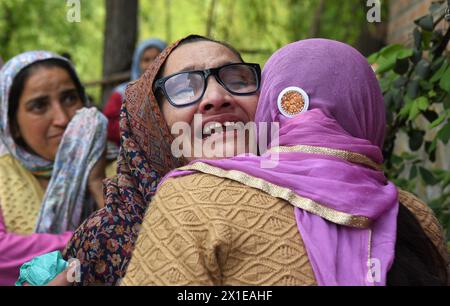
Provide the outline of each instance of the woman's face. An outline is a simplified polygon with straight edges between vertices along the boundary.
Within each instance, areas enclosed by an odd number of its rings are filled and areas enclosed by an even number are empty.
[[[190,160],[201,158],[215,158],[211,155],[217,155],[211,151],[220,152],[218,157],[233,156],[249,151],[249,135],[245,131],[242,138],[237,131],[220,133],[220,128],[217,132],[212,128],[210,136],[202,134],[211,122],[223,124],[222,130],[231,122],[241,122],[245,124],[254,120],[258,98],[258,94],[246,96],[237,96],[230,93],[218,83],[214,76],[210,76],[207,81],[207,88],[201,100],[194,105],[182,108],[177,108],[171,105],[164,96],[162,103],[162,112],[170,129],[175,123],[180,122],[188,123],[191,128],[191,135],[184,135],[190,139],[184,141],[191,144],[191,156],[184,156]],[[183,45],[175,49],[166,61],[162,76],[163,77],[182,71],[195,70],[201,70],[219,67],[226,64],[242,62],[238,56],[226,47],[218,43],[206,41],[201,41]],[[202,115],[200,134],[195,130],[200,124],[194,125],[194,117],[197,113]],[[203,148],[201,156],[194,156],[194,144],[201,143]],[[245,145],[237,145],[238,139]]]
[[[143,52],[141,57],[140,60],[140,68],[141,74],[145,72],[145,71],[153,62],[160,53],[160,50],[156,48],[152,47],[148,48]]]
[[[29,148],[36,154],[48,160],[53,161],[55,157],[64,132],[71,118],[75,115],[76,111],[83,107],[83,103],[74,83],[67,71],[59,67],[37,67],[31,74],[26,81],[21,95],[19,99],[19,104],[16,116],[18,129],[16,137],[22,138]]]

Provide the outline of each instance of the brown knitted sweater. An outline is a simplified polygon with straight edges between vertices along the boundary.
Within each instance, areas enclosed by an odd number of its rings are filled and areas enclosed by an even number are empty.
[[[193,174],[188,176],[167,180],[156,195],[145,217],[127,273],[121,284],[126,285],[317,285],[302,239],[298,231],[293,211],[294,207],[283,200],[272,197],[259,190],[245,186],[237,182],[206,174]],[[409,193],[400,190],[399,197],[400,202],[413,212],[428,236],[444,257],[448,258],[441,227],[429,207]]]

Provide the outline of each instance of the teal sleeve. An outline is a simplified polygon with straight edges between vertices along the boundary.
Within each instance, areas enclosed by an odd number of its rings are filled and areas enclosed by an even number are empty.
[[[55,278],[55,277],[66,269],[69,264],[63,259],[60,251],[55,251],[34,258],[30,261],[22,265],[20,269],[20,274],[18,279],[15,284],[17,286],[22,286],[26,282],[33,286],[43,286],[47,284]]]

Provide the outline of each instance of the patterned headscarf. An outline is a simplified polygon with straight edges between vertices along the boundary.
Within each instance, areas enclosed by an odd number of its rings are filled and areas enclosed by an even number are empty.
[[[59,233],[76,229],[83,219],[94,210],[94,202],[90,195],[86,197],[87,178],[90,172],[104,151],[106,140],[106,128],[107,120],[96,108],[84,108],[78,111],[69,124],[65,131],[54,162],[49,161],[28,151],[17,144],[12,137],[8,120],[9,95],[15,77],[24,69],[38,62],[55,59],[68,63],[72,70],[75,71],[68,61],[62,57],[46,51],[31,51],[18,55],[7,62],[0,72],[0,107],[1,111],[0,124],[0,138],[9,153],[28,170],[36,175],[43,172],[48,172],[52,175],[45,194],[35,231],[42,233]],[[80,97],[86,105],[88,100],[84,96]],[[79,79],[75,79],[76,83],[80,84]]]
[[[39,173],[45,171],[51,171],[53,162],[46,160],[43,158],[29,152],[20,146],[16,144],[11,134],[9,121],[8,117],[9,99],[10,92],[14,79],[19,73],[21,71],[29,66],[38,62],[53,59],[61,60],[67,63],[67,60],[55,54],[45,51],[29,51],[16,56],[6,63],[0,72],[0,108],[2,111],[0,114],[0,137],[8,151],[18,160],[23,164],[25,168],[33,173]]]
[[[171,153],[171,145],[173,137],[161,112],[153,89],[153,83],[159,71],[168,57],[183,39],[164,50],[155,60],[151,66],[137,81],[130,83],[126,91],[126,100],[122,107],[120,124],[121,132],[121,145],[118,163],[118,177],[107,181],[106,205],[112,205],[119,204],[137,208],[136,203],[140,210],[144,211],[155,192],[159,180],[169,171],[185,164],[186,160],[175,158]],[[144,216],[139,213],[135,216]]]

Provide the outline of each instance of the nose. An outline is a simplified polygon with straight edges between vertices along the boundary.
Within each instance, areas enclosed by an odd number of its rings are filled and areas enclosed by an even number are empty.
[[[69,112],[61,105],[59,101],[54,101],[56,102],[52,103],[52,107],[53,125],[58,127],[65,128],[68,124],[70,120]]]
[[[204,114],[205,113],[218,112],[223,110],[227,108],[231,108],[233,105],[233,99],[229,93],[222,87],[212,75],[207,81],[207,87],[204,95],[199,104],[199,112]]]

